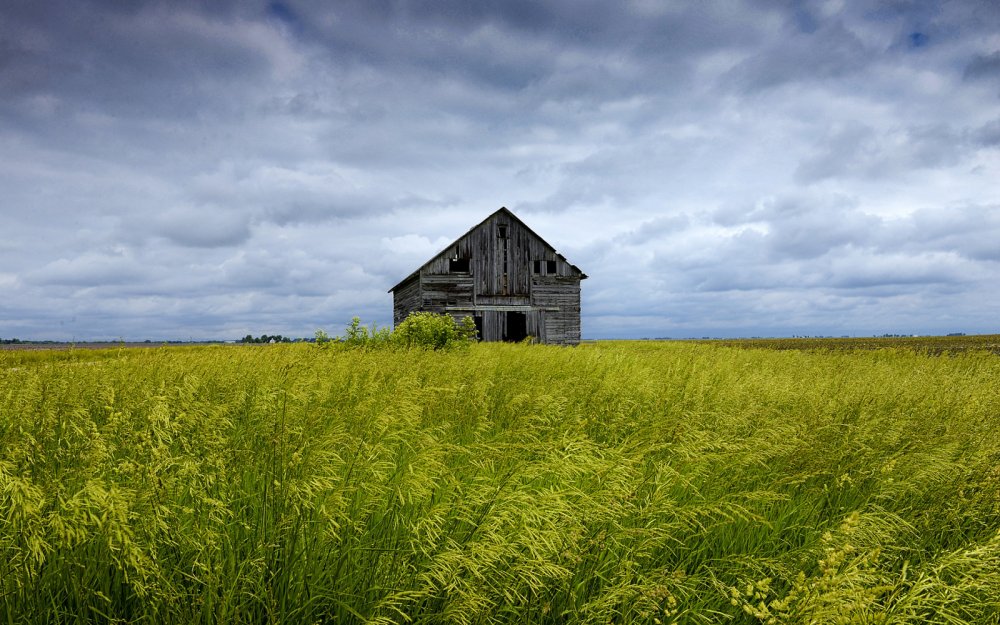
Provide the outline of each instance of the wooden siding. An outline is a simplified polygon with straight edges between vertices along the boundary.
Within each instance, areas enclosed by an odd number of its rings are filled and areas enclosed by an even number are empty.
[[[533,306],[554,311],[548,313],[545,318],[545,342],[557,344],[576,344],[580,342],[581,332],[580,279],[575,277],[557,276],[536,276],[532,282],[531,296]]]
[[[549,245],[507,214],[499,211],[479,226],[444,250],[422,268],[421,273],[427,275],[450,274],[449,267],[451,259],[469,259],[471,272],[475,280],[475,292],[478,297],[528,297],[534,260],[556,261],[556,275],[571,276],[579,273]],[[502,226],[507,230],[507,263],[503,262],[502,240],[499,233]],[[503,282],[504,268],[507,275],[507,285],[505,290]]]
[[[420,282],[419,275],[413,275],[398,286],[393,292],[393,321],[394,325],[398,325],[413,311],[419,309],[421,301],[420,292]]]
[[[426,274],[422,271],[420,276],[422,309],[426,310],[443,311],[445,307],[462,305],[470,307],[473,303],[473,277],[468,274]]]
[[[394,323],[398,324],[410,313],[418,310],[451,314],[457,321],[468,315],[478,319],[482,339],[487,341],[514,340],[523,332],[545,343],[576,344],[580,341],[580,280],[587,277],[505,209],[500,209],[436,256],[394,288]],[[453,260],[468,260],[467,271],[451,271]],[[465,262],[453,265],[462,270]]]

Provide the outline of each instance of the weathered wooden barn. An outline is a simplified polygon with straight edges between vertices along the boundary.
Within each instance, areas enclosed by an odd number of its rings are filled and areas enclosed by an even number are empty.
[[[399,325],[411,312],[424,311],[450,314],[458,320],[466,316],[473,316],[481,341],[520,341],[530,336],[543,343],[572,345],[579,344],[581,333],[580,281],[588,277],[506,208],[502,207],[390,289],[394,303],[394,324]]]

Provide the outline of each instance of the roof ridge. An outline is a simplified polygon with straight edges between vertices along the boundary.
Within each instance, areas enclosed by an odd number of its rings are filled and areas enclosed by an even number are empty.
[[[509,209],[503,205],[500,208],[490,214],[460,235],[418,267],[417,269],[406,276],[387,291],[391,293],[401,285],[419,273],[422,268],[436,259],[463,238],[470,234],[475,230],[483,225],[498,214],[504,213],[511,217],[527,231],[551,249],[554,254],[561,258],[574,269],[581,274],[581,280],[587,277],[585,273],[566,259],[558,250],[536,232],[521,219]]]

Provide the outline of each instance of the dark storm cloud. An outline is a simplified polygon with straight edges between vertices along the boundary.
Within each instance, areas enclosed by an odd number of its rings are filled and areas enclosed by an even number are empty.
[[[307,37],[325,47],[331,56],[354,66],[364,66],[427,77],[434,81],[448,79],[496,93],[503,100],[516,95],[520,104],[535,107],[550,99],[592,102],[644,92],[659,83],[663,92],[670,92],[690,76],[690,67],[682,56],[752,42],[756,25],[747,14],[737,21],[725,7],[701,3],[688,6],[665,6],[596,2],[499,3],[467,2],[391,3],[353,2],[342,3],[326,19],[308,19],[313,25]]]
[[[736,66],[730,73],[727,81],[750,92],[776,87],[789,82],[818,81],[839,78],[865,69],[872,61],[876,51],[871,49],[858,37],[837,20],[812,30],[785,32],[773,44]]]
[[[76,67],[73,63],[48,59],[45,55],[25,42],[21,42],[3,37],[0,41],[0,100],[8,100],[20,94],[35,91],[45,84],[47,75],[63,72],[73,71]]]
[[[991,147],[1000,146],[1000,118],[982,126],[975,130],[973,134],[974,140],[984,146]]]
[[[302,23],[295,11],[287,4],[283,2],[270,2],[265,9],[268,16],[278,20],[288,26],[298,31],[302,29]]]
[[[966,66],[963,74],[966,79],[975,80],[986,78],[1000,78],[1000,51],[996,51],[989,54],[976,54]]]

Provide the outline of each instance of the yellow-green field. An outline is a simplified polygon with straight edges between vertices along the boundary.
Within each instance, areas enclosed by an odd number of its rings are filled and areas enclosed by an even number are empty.
[[[998,623],[1000,611],[1000,356],[976,349],[933,355],[924,350],[783,350],[707,343],[602,342],[573,349],[493,344],[446,352],[326,349],[297,345],[0,353],[0,622],[292,623],[391,622],[434,623]]]
[[[905,349],[929,354],[956,353],[968,351],[989,351],[1000,355],[1000,335],[987,335],[916,336],[898,337],[812,338],[743,339],[717,340],[712,342],[729,346],[749,348],[843,351],[851,351],[885,349]]]

